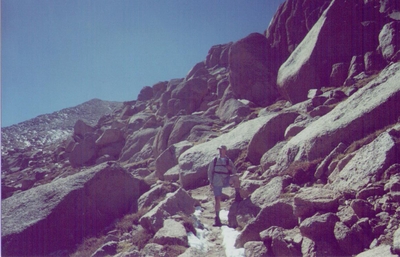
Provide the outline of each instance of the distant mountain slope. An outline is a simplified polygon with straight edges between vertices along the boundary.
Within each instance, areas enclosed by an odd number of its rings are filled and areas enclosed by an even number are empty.
[[[30,146],[41,146],[56,142],[63,139],[71,134],[75,122],[79,119],[85,120],[89,125],[96,125],[97,121],[104,115],[109,114],[122,106],[122,103],[116,102],[105,101],[98,99],[93,99],[77,106],[63,109],[49,114],[40,115],[35,118],[10,126],[2,128],[1,134],[2,144],[2,151],[15,148],[24,148]]]

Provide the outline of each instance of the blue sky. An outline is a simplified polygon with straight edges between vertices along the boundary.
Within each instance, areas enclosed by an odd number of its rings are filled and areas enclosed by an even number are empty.
[[[160,81],[167,81],[174,78],[183,78],[196,63],[205,60],[208,50],[214,45],[237,41],[253,32],[264,32],[278,7],[285,0],[108,0],[1,0],[1,113],[2,127],[18,123],[41,115],[77,105],[94,98],[112,101],[134,101],[143,86],[151,86]]]

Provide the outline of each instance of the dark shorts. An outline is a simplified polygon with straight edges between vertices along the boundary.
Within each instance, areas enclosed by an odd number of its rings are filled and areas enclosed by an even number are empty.
[[[223,181],[223,186],[213,186],[213,192],[215,197],[221,196],[222,194],[222,188],[227,187],[229,187],[230,176],[227,176]]]

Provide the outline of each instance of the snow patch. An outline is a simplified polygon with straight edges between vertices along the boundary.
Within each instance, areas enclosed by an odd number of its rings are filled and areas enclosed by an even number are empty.
[[[228,217],[229,211],[225,210],[221,210],[219,214],[221,221],[228,221]]]
[[[188,233],[188,240],[189,246],[197,249],[205,253],[208,251],[209,247],[212,244],[208,241],[207,237],[209,233],[209,230],[205,228],[203,224],[200,221],[200,217],[202,212],[202,208],[199,206],[197,206],[193,215],[193,217],[195,220],[194,224],[196,231],[196,235],[195,235],[191,232]]]
[[[207,252],[210,244],[207,239],[206,236],[208,235],[208,231],[205,229],[197,229],[196,227],[196,235],[195,235],[191,232],[188,233],[188,240],[189,246],[197,249],[205,253]]]
[[[225,249],[226,256],[229,257],[244,257],[245,253],[244,248],[235,248],[234,245],[236,241],[236,238],[239,236],[240,232],[239,232],[234,229],[227,226],[223,226],[221,227],[222,231],[223,241],[223,245]]]
[[[234,229],[227,226],[223,226],[221,227],[222,233],[222,239],[223,237],[222,244],[225,249],[225,253],[227,257],[244,257],[244,248],[235,248],[235,246],[236,238],[239,236],[240,232]],[[219,213],[219,218],[223,221],[228,221],[228,217],[229,211],[225,210],[221,210]]]
[[[223,244],[225,251],[227,257],[244,257],[245,255],[244,248],[235,248],[235,244],[236,240],[240,233],[234,229],[227,226],[222,226],[221,229],[222,230]],[[225,210],[221,210],[219,214],[221,221],[228,221],[228,217],[229,211]]]
[[[197,207],[193,215],[194,219],[195,219],[196,235],[191,232],[188,233],[189,246],[200,250],[205,253],[207,252],[212,243],[208,241],[209,239],[208,237],[209,231],[200,221],[202,211],[201,207]],[[234,229],[224,225],[221,228],[221,235],[223,239],[223,246],[227,257],[245,257],[244,248],[237,249],[234,246],[236,239],[240,233]],[[225,210],[221,210],[219,214],[221,221],[228,221],[228,217],[229,211]]]

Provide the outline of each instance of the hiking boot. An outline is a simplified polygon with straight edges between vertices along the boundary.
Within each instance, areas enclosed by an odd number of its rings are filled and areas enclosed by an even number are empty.
[[[221,227],[222,225],[220,218],[217,216],[215,217],[215,221],[213,225],[215,227]]]

